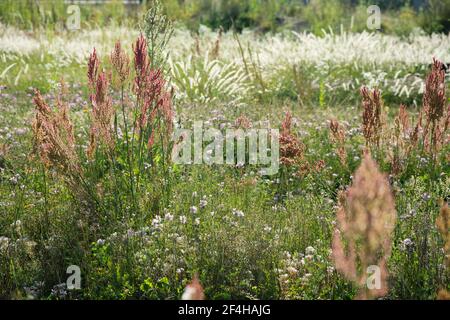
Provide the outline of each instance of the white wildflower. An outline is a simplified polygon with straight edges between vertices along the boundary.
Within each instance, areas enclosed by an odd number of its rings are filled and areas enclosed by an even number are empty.
[[[198,208],[195,206],[191,206],[190,209],[190,213],[192,214],[196,214],[198,212]]]

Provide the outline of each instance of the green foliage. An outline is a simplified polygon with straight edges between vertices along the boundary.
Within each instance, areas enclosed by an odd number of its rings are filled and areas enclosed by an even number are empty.
[[[407,36],[413,31],[419,30],[420,26],[418,23],[418,13],[408,6],[404,6],[396,12],[386,16],[382,23],[383,27],[387,33],[391,33],[403,36]]]
[[[383,97],[390,111],[387,121],[391,124],[400,102],[411,104],[421,100],[422,95],[414,91],[408,98],[395,94],[395,84],[413,75],[423,79],[427,65],[412,66],[401,63],[295,63],[279,61],[273,71],[261,66],[257,50],[236,35],[237,57],[243,61],[241,66],[224,58],[229,47],[222,46],[213,56],[210,50],[168,60],[170,83],[177,88],[177,125],[188,128],[194,120],[207,120],[210,126],[222,130],[233,125],[239,115],[248,117],[256,128],[268,121],[272,128],[278,128],[287,109],[293,114],[292,130],[305,146],[304,161],[313,165],[321,161],[326,165],[318,171],[283,167],[278,175],[260,177],[255,166],[175,165],[169,161],[168,149],[157,143],[151,152],[141,151],[149,132],[142,139],[124,123],[135,124],[136,106],[125,116],[119,111],[116,120],[116,152],[112,158],[100,147],[91,160],[84,155],[89,143],[89,91],[85,86],[86,68],[75,61],[61,63],[48,53],[14,56],[2,52],[0,63],[1,86],[0,119],[0,298],[77,299],[179,299],[188,281],[197,273],[208,299],[354,299],[357,289],[335,270],[330,250],[335,227],[338,194],[351,184],[353,171],[360,165],[364,142],[361,132],[359,85],[369,84],[383,88]],[[394,196],[398,216],[389,263],[389,299],[435,299],[438,289],[449,288],[449,272],[444,267],[443,241],[435,226],[440,201],[450,194],[449,145],[445,145],[434,160],[420,148],[414,149],[402,162],[403,171],[388,176]],[[30,86],[41,88],[50,102],[57,98],[57,82],[62,75],[71,86],[67,97],[75,124],[76,147],[90,193],[81,200],[54,168],[46,168],[35,156],[29,121],[33,117]],[[346,22],[323,8],[344,12],[354,2],[316,1],[309,7],[298,6],[289,11],[284,2],[253,0],[247,3],[231,1],[211,16],[204,12],[203,21],[216,26],[226,23],[219,13],[226,9],[238,28],[260,26],[265,30],[277,29],[277,14],[264,14],[282,11],[288,15],[302,14],[323,17],[312,24],[317,29]],[[163,66],[171,27],[159,9],[155,7],[147,16],[147,25],[143,27],[153,44],[149,53],[154,65]],[[328,120],[338,118],[345,130],[347,161],[342,164],[329,137]],[[165,2],[166,10],[189,22],[209,1],[181,5],[175,0]],[[385,30],[406,35],[416,17],[411,8],[403,7],[399,12],[409,22],[401,25],[388,19],[384,23]],[[64,290],[67,266],[79,265],[82,273],[82,289],[73,291]],[[27,28],[58,23],[58,14],[54,13],[34,22],[5,14],[9,22]],[[385,174],[393,172],[389,145],[383,145],[372,153]],[[118,112],[125,103],[133,104],[135,100],[131,94],[124,100],[120,90],[111,96]],[[354,29],[363,31],[364,6],[356,8]],[[39,8],[21,8],[19,3],[4,0],[0,6],[14,7],[25,15]],[[94,19],[103,24],[115,16],[104,13]],[[124,91],[133,86],[127,82]]]
[[[328,27],[334,28],[336,31],[344,21],[345,17],[347,17],[345,13],[345,9],[341,2],[337,0],[312,0],[309,5],[305,9],[305,18],[309,23],[313,33],[320,34],[324,30],[328,29]]]
[[[159,0],[152,0],[150,9],[146,14],[144,18],[144,24],[143,28],[148,44],[148,53],[152,67],[156,68],[165,69],[165,65],[167,61],[167,56],[166,47],[172,35],[173,31],[172,23],[167,16],[163,14],[163,6]]]
[[[67,19],[69,17],[68,8],[69,4],[63,0],[54,0],[50,1],[42,0],[5,0],[0,2],[0,22],[4,24],[16,26],[25,30],[40,29],[52,30],[57,32],[64,30]],[[134,23],[141,14],[143,7],[131,12],[127,10],[121,0],[114,0],[102,5],[93,4],[83,5],[79,5],[80,11],[80,22],[82,28],[87,28],[99,25],[120,24],[125,25],[129,23]]]
[[[449,20],[449,0],[431,0],[426,3],[414,1],[415,6],[411,7],[410,1],[400,0],[396,1],[312,0],[306,6],[302,1],[280,0],[248,0],[244,1],[232,0],[228,1],[206,0],[185,1],[171,0],[165,0],[163,10],[169,19],[185,25],[192,30],[198,30],[200,24],[206,25],[213,29],[223,28],[227,30],[233,27],[239,31],[245,28],[256,28],[261,31],[279,31],[284,29],[308,30],[320,35],[323,29],[339,30],[342,24],[346,29],[353,25],[354,30],[362,31],[366,29],[367,9],[368,5],[378,5],[382,8],[384,32],[404,35],[419,27],[429,33],[436,32],[448,32],[450,27]],[[57,30],[62,30],[68,15],[66,11],[68,5],[62,0],[49,1],[35,0],[5,0],[0,3],[0,21],[5,24],[10,24],[25,29],[43,28]],[[136,25],[141,17],[146,11],[155,9],[154,0],[144,1],[141,5],[127,7],[119,0],[115,0],[103,5],[80,5],[81,13],[81,23],[83,28],[99,25],[120,24],[129,24]]]
[[[0,2],[0,21],[5,24],[11,24],[26,29],[31,29],[37,26],[54,26],[58,23],[62,23],[65,8],[63,0],[55,1],[42,1],[26,0],[20,1],[10,0],[6,0]]]
[[[450,30],[450,0],[429,0],[426,9],[421,12],[420,22],[422,27],[425,31],[429,33],[434,32],[441,32],[448,33]]]

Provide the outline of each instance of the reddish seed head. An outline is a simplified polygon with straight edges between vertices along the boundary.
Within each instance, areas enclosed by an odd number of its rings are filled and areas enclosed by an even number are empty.
[[[103,104],[105,101],[106,97],[108,93],[109,86],[109,82],[107,76],[105,72],[101,72],[98,76],[97,81],[96,79],[95,98],[95,103],[98,105]]]
[[[130,72],[130,61],[128,55],[124,51],[122,48],[120,41],[116,41],[115,47],[111,55],[110,59],[113,66],[115,70],[118,74],[119,75],[120,83],[123,84],[128,77]]]
[[[443,116],[445,107],[445,72],[440,61],[433,59],[433,64],[431,73],[427,76],[425,92],[423,99],[423,105],[426,111],[427,116],[430,122],[437,121]]]
[[[302,159],[304,155],[305,147],[303,143],[299,141],[299,140],[295,135],[291,133],[291,128],[292,116],[290,112],[287,112],[284,119],[282,123],[282,127],[280,137],[280,162],[288,167],[297,163]]]
[[[88,63],[88,70],[87,74],[89,83],[92,87],[94,85],[97,77],[99,65],[99,60],[96,51],[95,47],[93,51],[90,55]]]
[[[394,229],[396,217],[395,205],[389,184],[384,174],[381,173],[375,161],[367,153],[360,166],[355,173],[353,184],[345,193],[341,193],[339,199],[340,206],[337,212],[338,227],[335,231],[332,244],[334,261],[337,270],[350,280],[356,282],[360,287],[360,298],[371,298],[385,295],[387,291],[387,273],[386,263],[391,251],[391,237]],[[380,268],[381,276],[381,287],[376,289],[369,289],[366,285],[367,276],[366,269],[373,264]]]
[[[361,90],[362,101],[363,111],[363,122],[362,126],[363,134],[366,140],[366,144],[372,146],[376,146],[378,147],[380,143],[382,130],[384,121],[383,104],[381,98],[381,94],[379,90],[375,89],[371,92],[365,86]]]
[[[338,121],[334,119],[333,118],[330,122],[330,139],[336,146],[336,152],[339,158],[342,165],[346,165],[347,153],[346,155],[345,144],[345,134],[344,130]]]
[[[282,130],[281,134],[286,135],[290,134],[291,128],[292,116],[290,112],[286,112],[285,117],[285,118],[282,123]]]

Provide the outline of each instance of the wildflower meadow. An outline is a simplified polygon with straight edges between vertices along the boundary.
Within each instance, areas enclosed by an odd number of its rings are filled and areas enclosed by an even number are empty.
[[[426,10],[413,7],[369,10],[362,0],[356,10],[344,1],[338,27],[321,26],[314,18],[325,5],[321,0],[297,8],[311,25],[302,29],[273,27],[277,18],[265,23],[261,15],[238,16],[228,25],[222,16],[187,15],[202,6],[177,8],[174,1],[149,1],[145,4],[77,4],[61,1],[51,14],[48,3],[31,11],[5,0],[0,9],[22,11],[21,20],[5,13],[0,14],[0,299],[89,300],[96,299],[207,300],[351,300],[355,299],[412,300],[450,299],[450,65],[450,36],[443,23],[433,29]],[[421,23],[404,32],[407,22],[406,13],[416,14]],[[398,23],[392,23],[393,9],[401,13]]]

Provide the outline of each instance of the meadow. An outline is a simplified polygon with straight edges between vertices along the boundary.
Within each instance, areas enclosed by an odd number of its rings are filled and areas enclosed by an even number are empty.
[[[94,26],[74,31],[28,31],[0,23],[0,298],[13,299],[180,299],[189,283],[209,299],[450,299],[450,211],[447,204],[450,194],[450,121],[449,74],[444,63],[450,62],[450,34],[413,32],[403,35],[329,28],[317,33],[283,30],[267,34],[248,28],[239,32],[200,26],[197,32],[170,24],[161,10],[152,9],[138,26]],[[279,128],[280,167],[275,175],[260,175],[258,164],[180,164],[172,162],[173,132],[181,128],[191,128],[195,121],[203,121],[203,129],[213,128],[223,132],[228,129]],[[67,288],[67,267],[75,265],[81,270],[81,288]],[[376,289],[368,286],[375,265]]]

